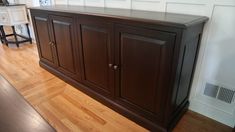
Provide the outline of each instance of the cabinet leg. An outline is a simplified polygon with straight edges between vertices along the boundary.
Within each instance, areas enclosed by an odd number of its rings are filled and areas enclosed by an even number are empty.
[[[29,38],[30,44],[32,44],[32,39],[30,33],[29,27],[28,23],[26,24],[28,36]]]
[[[0,28],[1,36],[1,42],[6,44],[8,47],[8,41],[7,41],[5,32],[3,26],[1,24]]]
[[[15,28],[16,27],[12,26],[13,33],[17,47],[19,47],[19,43],[15,29]]]

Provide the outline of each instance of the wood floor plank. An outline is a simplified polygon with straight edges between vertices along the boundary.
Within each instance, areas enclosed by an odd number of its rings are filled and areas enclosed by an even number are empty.
[[[188,131],[193,132],[226,132],[231,132],[232,130],[231,128],[225,125],[223,125],[211,119],[196,113],[191,111],[188,111],[184,117],[183,115],[183,117],[176,127],[175,130],[177,132],[184,132]],[[201,127],[198,127],[199,126]]]
[[[63,119],[61,120],[64,125],[66,125],[66,127],[68,127],[71,131],[82,132],[80,131],[84,131],[77,126],[78,125],[73,124],[70,120],[66,119]]]
[[[118,129],[124,130],[127,132],[133,132],[137,131],[140,132],[144,132],[147,130],[137,125],[133,122],[129,122],[125,121],[129,119],[125,118],[127,117],[121,116],[117,113],[109,108],[103,105],[99,102],[95,100],[94,100],[90,97],[75,89],[69,88],[67,88],[63,94],[65,94],[69,96],[75,100],[80,103],[85,107],[91,111],[95,113],[99,116],[103,118],[107,121],[106,127],[111,128],[115,128],[113,129],[120,130]],[[122,124],[125,122],[125,125]]]
[[[23,44],[18,48],[10,48],[0,44],[0,73],[23,95],[25,99],[29,101],[44,118],[59,132],[84,132],[91,131],[114,132],[146,132],[147,130],[109,108],[66,83],[61,80],[40,67],[38,63],[39,62],[36,45]],[[232,132],[232,128],[193,112],[189,111],[182,118],[174,130],[174,132]]]
[[[32,89],[32,87],[35,88],[37,86],[47,82],[51,80],[52,79],[54,79],[54,75],[53,77],[52,74],[48,74],[44,73],[48,71],[46,71],[41,71],[43,72],[36,74],[38,75],[34,75],[29,78],[25,80],[20,81],[20,82],[14,84],[18,87],[16,88],[22,92],[26,91],[30,89]]]
[[[84,107],[79,103],[77,102],[72,98],[67,95],[62,95],[63,97],[64,98],[69,101],[72,105],[76,106],[78,109],[82,110],[82,112],[86,113],[88,115],[92,118],[95,120],[93,121],[95,121],[101,124],[101,125],[105,125],[106,123],[106,121],[102,119],[102,118],[98,116],[94,113],[85,107]]]
[[[39,113],[35,111],[32,106],[28,103],[10,83],[0,74],[0,131],[3,132],[33,132],[31,131],[38,132],[55,132],[55,129],[50,126],[42,117]]]
[[[58,131],[56,132],[70,132],[71,130],[63,124],[60,120],[55,114],[56,113],[52,112],[45,107],[43,106],[38,106],[36,107],[35,107],[38,111],[39,112],[43,115],[42,116],[46,117],[47,121]]]
[[[99,124],[96,123],[91,121],[91,117],[90,117],[84,113],[80,112],[82,111],[78,109],[61,96],[60,95],[52,99],[52,103],[51,104],[59,110],[57,111],[59,111],[65,115],[67,116],[70,121],[78,126],[79,126],[80,129],[84,131],[99,131],[101,132],[101,127],[98,127]],[[95,129],[96,128],[98,129]]]

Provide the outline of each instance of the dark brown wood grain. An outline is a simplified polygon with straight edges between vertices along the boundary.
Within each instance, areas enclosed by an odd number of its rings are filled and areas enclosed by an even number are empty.
[[[0,131],[3,132],[55,132],[55,129],[50,126],[39,114],[32,108],[16,90],[13,86],[0,75]]]
[[[51,42],[52,48],[56,54],[56,56],[57,66],[60,71],[65,74],[76,80],[80,80],[80,74],[79,59],[79,55],[77,54],[78,50],[78,46],[76,36],[76,25],[74,20],[73,17],[69,16],[65,17],[63,16],[59,16],[51,15],[50,18],[50,22],[52,31],[51,33],[52,38]]]
[[[176,14],[172,14],[156,12],[134,11],[122,9],[95,8],[91,7],[69,6],[54,6],[50,7],[31,8],[31,12],[33,21],[41,14],[48,15],[50,20],[54,21],[49,28],[54,36],[59,37],[54,42],[57,47],[54,51],[57,54],[55,59],[58,64],[62,62],[63,66],[68,71],[74,71],[75,59],[81,67],[78,78],[83,78],[79,81],[68,73],[52,66],[48,63],[40,56],[40,65],[44,68],[96,99],[118,112],[122,114],[152,131],[171,131],[172,129],[187,110],[189,103],[188,99],[199,47],[204,24],[207,19],[206,17]],[[74,35],[68,36],[69,32],[74,33],[77,40],[70,44],[70,41],[73,41]],[[75,31],[71,30],[69,26],[76,27]],[[37,31],[37,23],[34,22],[34,27]],[[38,43],[39,47],[47,43]],[[44,35],[37,35],[38,40]],[[71,48],[71,53],[68,52]]]
[[[50,46],[51,38],[49,26],[49,19],[47,15],[41,14],[34,17],[35,28],[34,26],[35,30],[36,28],[35,32],[36,36],[39,36],[40,34],[40,37],[36,37],[38,45],[38,50],[40,51],[39,53],[41,60],[53,66],[55,65],[55,61],[51,45]]]
[[[166,90],[170,88],[169,84],[170,76],[165,76],[170,74],[171,63],[175,37],[174,33],[159,32],[159,31],[123,26],[116,26],[115,49],[116,54],[115,63],[118,67],[117,72],[118,77],[116,84],[116,95],[121,103],[131,109],[137,113],[141,113],[145,115],[149,119],[155,122],[162,123],[165,109],[165,105],[164,100],[166,100]]]
[[[111,35],[112,31],[112,28],[110,24],[102,21],[98,21],[93,19],[87,18],[85,18],[78,21],[78,23],[80,28],[78,29],[80,34],[79,34],[82,51],[81,51],[83,58],[83,71],[84,69],[83,78],[83,82],[87,85],[94,89],[96,91],[102,94],[109,96],[109,95],[113,95],[114,90],[112,84],[111,84],[113,80],[112,78],[113,74],[112,67],[112,60],[111,45],[113,40]]]
[[[76,33],[76,26],[75,21],[72,16],[61,16],[42,14],[41,16],[40,14],[38,15],[32,19],[33,23],[35,26],[36,32],[35,32],[38,44],[39,54],[42,61],[57,69],[64,74],[65,74],[76,80],[81,80],[80,60],[79,62],[80,57],[78,53],[79,47],[77,43]]]
[[[53,11],[57,12],[78,14],[95,16],[99,16],[109,18],[123,19],[128,20],[145,22],[168,26],[176,27],[185,28],[189,26],[197,24],[207,20],[209,18],[205,17],[192,15],[180,14],[161,12],[146,11],[136,10],[124,9],[108,8],[83,6],[63,5],[54,5],[52,6],[30,7],[30,9],[38,10]]]
[[[210,118],[204,116],[200,114],[189,110],[186,113],[179,122],[174,129],[173,132],[232,132],[233,130],[234,129],[226,125],[216,121]]]

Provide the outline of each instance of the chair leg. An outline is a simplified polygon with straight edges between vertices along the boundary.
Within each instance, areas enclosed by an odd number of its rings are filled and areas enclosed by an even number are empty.
[[[30,41],[30,44],[32,44],[32,39],[30,33],[29,27],[28,23],[26,24],[28,36]]]
[[[19,43],[15,29],[15,27],[13,26],[11,26],[13,31],[13,33],[17,47],[19,47]]]
[[[0,38],[2,44],[3,42],[3,38],[1,30],[0,31]]]
[[[8,41],[7,41],[5,32],[3,26],[1,24],[0,28],[1,36],[1,42],[6,44],[8,47]]]

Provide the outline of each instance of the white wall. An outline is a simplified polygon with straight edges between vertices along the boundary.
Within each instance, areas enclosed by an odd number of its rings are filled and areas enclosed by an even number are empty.
[[[218,121],[233,127],[235,123],[235,103],[229,104],[213,99],[203,95],[204,86],[205,82],[210,82],[224,86],[229,88],[235,90],[235,0],[55,0],[51,2],[57,4],[81,5],[92,6],[107,7],[122,8],[135,9],[156,11],[169,12],[174,12],[179,13],[201,15],[208,16],[210,19],[206,25],[204,30],[204,34],[202,38],[202,42],[192,88],[190,99],[191,103],[190,105],[190,109],[197,112],[214,119]]]
[[[235,103],[229,104],[225,103],[203,96],[202,92],[206,82],[210,82],[234,90],[235,88],[235,7],[234,5],[235,1],[230,0],[227,1],[217,0],[213,6],[210,18],[211,19],[207,26],[206,34],[204,36],[204,46],[201,50],[200,57],[197,68],[197,71],[195,76],[191,94],[191,109],[208,116],[216,120],[233,127],[235,123]]]
[[[9,0],[13,2],[9,2],[11,3],[16,2],[14,3],[22,4],[26,4],[27,7],[34,6],[39,6],[39,0]],[[25,36],[28,36],[27,29],[25,25],[17,25],[16,28],[16,33],[17,31],[20,35],[21,34]],[[31,18],[29,17],[30,19],[29,20],[29,24],[30,34],[33,40],[33,42],[36,42],[35,39],[34,31],[33,31]],[[30,13],[28,9],[27,13],[28,11],[28,15],[30,16]]]

